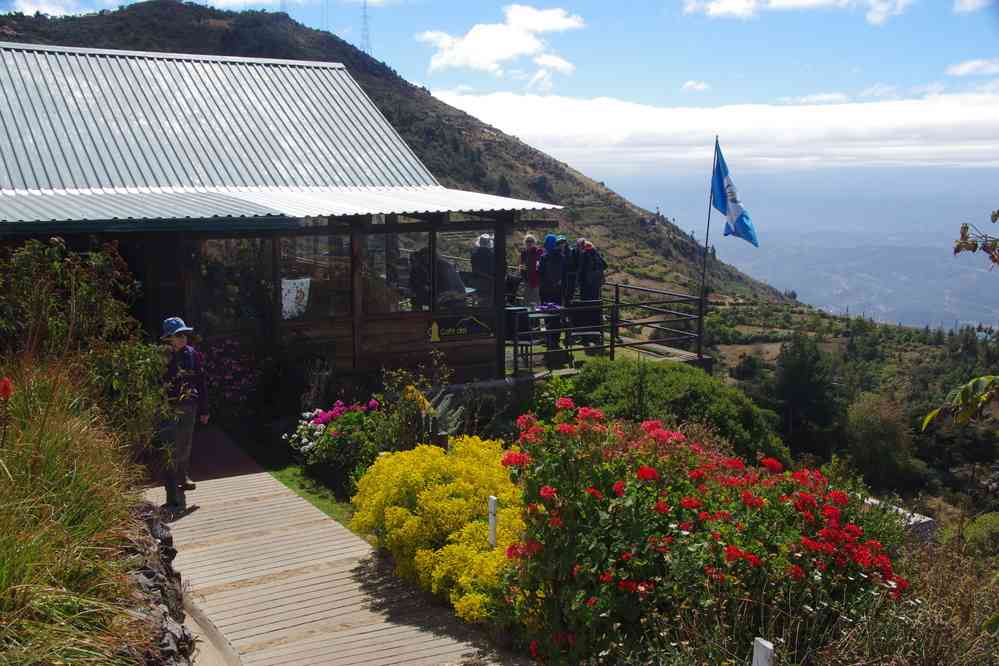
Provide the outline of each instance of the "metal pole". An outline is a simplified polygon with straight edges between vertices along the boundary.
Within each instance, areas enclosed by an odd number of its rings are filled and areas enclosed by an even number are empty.
[[[497,498],[494,496],[488,496],[489,540],[490,546],[494,548],[496,547],[497,538],[496,534],[497,528]]]
[[[610,347],[610,356],[611,360],[615,360],[616,344],[616,340],[619,334],[619,314],[620,292],[620,285],[614,285],[614,303],[611,314],[612,320]]]
[[[703,345],[704,319],[706,311],[706,300],[707,296],[706,287],[706,267],[707,261],[710,230],[710,222],[713,203],[713,181],[715,170],[717,166],[718,142],[717,134],[713,160],[713,166],[711,172],[711,179],[709,182],[709,196],[706,231],[704,249],[704,254],[702,260],[702,273],[701,290],[699,306],[698,334],[697,343],[697,354],[699,359],[703,359]]]
[[[774,662],[774,649],[772,643],[761,638],[757,637],[754,641],[752,666],[773,666]]]

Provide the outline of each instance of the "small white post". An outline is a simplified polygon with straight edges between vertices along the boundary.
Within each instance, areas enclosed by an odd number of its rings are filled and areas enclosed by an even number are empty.
[[[491,547],[496,547],[496,524],[497,498],[494,496],[488,496],[488,503],[489,535],[489,542]]]
[[[754,645],[752,666],[773,666],[774,662],[774,649],[772,643],[761,638],[757,637],[754,641]]]

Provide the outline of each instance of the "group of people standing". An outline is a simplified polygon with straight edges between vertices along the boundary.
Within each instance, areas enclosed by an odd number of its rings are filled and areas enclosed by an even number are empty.
[[[535,236],[528,234],[524,238],[524,246],[520,255],[520,266],[525,288],[524,295],[525,305],[548,303],[567,305],[576,300],[585,301],[599,300],[607,264],[592,243],[583,238],[578,239],[571,246],[564,235],[546,234],[543,244],[539,246]]]

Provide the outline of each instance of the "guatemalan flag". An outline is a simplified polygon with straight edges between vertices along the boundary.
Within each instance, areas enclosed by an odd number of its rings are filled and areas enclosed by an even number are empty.
[[[758,247],[759,245],[755,229],[749,216],[740,202],[718,142],[716,138],[715,157],[715,165],[712,180],[712,196],[713,206],[727,218],[724,232],[725,236],[733,235],[743,239]]]

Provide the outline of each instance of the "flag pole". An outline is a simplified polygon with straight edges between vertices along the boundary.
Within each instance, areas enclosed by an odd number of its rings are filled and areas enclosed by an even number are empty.
[[[709,195],[706,231],[705,235],[704,252],[702,259],[702,277],[700,291],[698,329],[697,350],[698,358],[703,360],[703,346],[704,320],[706,312],[707,287],[706,282],[706,269],[709,245],[710,223],[713,204],[713,186],[714,174],[717,167],[718,143],[718,135],[716,135],[716,141],[713,154],[713,164],[711,172],[711,178],[709,181]]]

